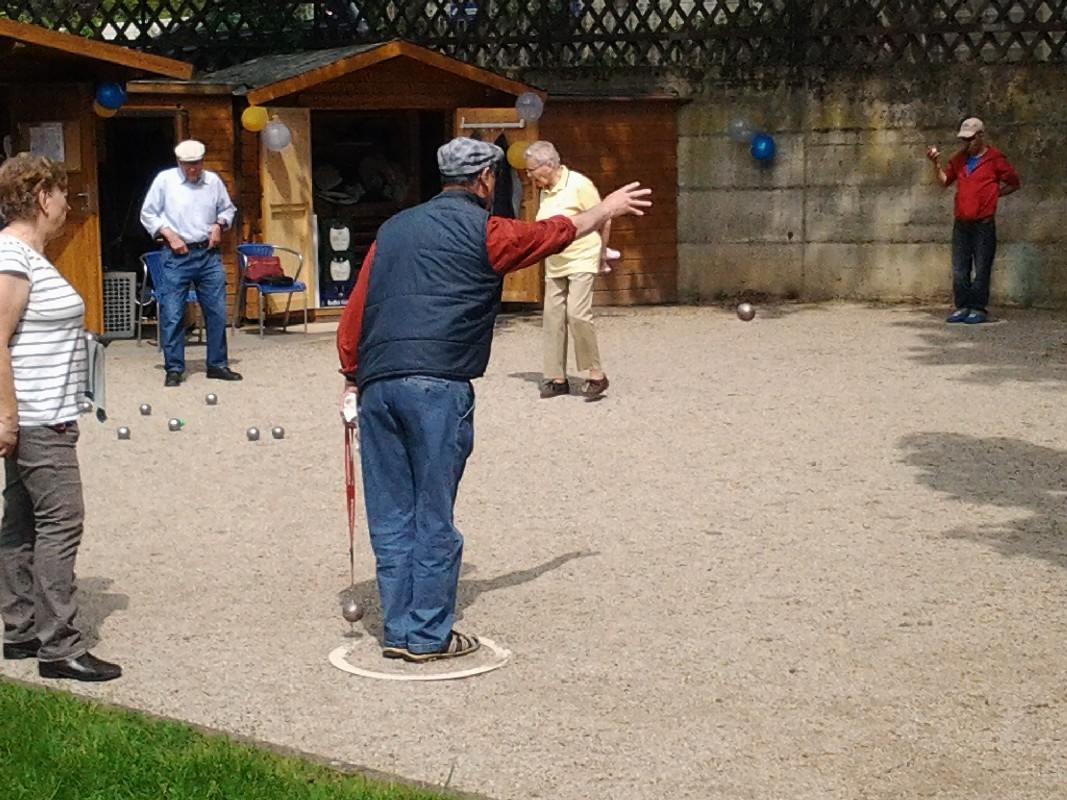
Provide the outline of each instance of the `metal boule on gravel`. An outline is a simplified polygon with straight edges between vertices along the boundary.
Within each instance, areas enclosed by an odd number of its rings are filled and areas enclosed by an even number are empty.
[[[354,623],[362,619],[364,612],[362,605],[356,599],[350,599],[342,603],[342,615],[345,620],[350,623]]]
[[[246,435],[249,441],[258,441],[260,437],[260,432],[258,428],[254,427],[249,427],[246,432]]]
[[[751,321],[755,316],[755,309],[750,303],[744,302],[737,306],[737,316],[743,321]]]
[[[271,429],[271,434],[274,439],[283,439],[285,435],[285,430],[280,426],[276,426]]]
[[[117,436],[119,440],[129,440],[131,433],[129,427],[119,427],[117,431]]]
[[[218,401],[217,395],[213,393],[208,393],[205,398],[206,405],[216,405]]]
[[[171,431],[180,431],[183,425],[184,424],[182,420],[175,418],[171,418],[168,422],[168,429]]]
[[[87,400],[82,400],[78,402],[78,408],[79,412],[84,413],[88,413],[92,411],[93,406],[91,402]]]
[[[152,414],[152,408],[150,404],[144,403],[139,406],[139,411],[142,416],[147,416]]]

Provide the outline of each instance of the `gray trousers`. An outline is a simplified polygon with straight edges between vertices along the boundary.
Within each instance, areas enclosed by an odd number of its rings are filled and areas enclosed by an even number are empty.
[[[47,427],[20,427],[16,454],[5,459],[4,511],[0,532],[0,611],[4,619],[6,641],[16,643],[38,638],[41,643],[38,660],[52,661],[81,656],[85,651],[81,635],[73,625],[77,609],[74,599],[74,566],[83,531],[84,508],[80,473],[76,452],[79,431],[74,422],[61,431]]]

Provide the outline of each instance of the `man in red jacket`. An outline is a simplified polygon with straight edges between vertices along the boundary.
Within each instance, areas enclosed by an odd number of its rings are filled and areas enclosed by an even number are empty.
[[[996,248],[995,215],[998,199],[1019,190],[1020,181],[1016,172],[1002,152],[986,142],[983,122],[974,116],[963,121],[957,135],[963,146],[952,156],[944,170],[940,164],[940,153],[934,145],[927,148],[927,156],[933,164],[939,183],[943,187],[956,183],[952,245],[952,272],[955,309],[945,321],[952,323],[978,324],[987,321],[990,279]]]

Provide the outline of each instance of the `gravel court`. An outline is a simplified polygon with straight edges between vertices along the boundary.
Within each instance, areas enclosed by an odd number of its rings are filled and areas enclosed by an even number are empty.
[[[1065,510],[1067,503],[1067,337],[1061,313],[1012,309],[990,326],[946,326],[942,309],[835,304],[758,306],[756,320],[741,323],[729,308],[687,307],[600,310],[598,329],[611,388],[602,401],[536,398],[541,332],[537,316],[502,317],[488,375],[477,382],[476,446],[461,488],[456,520],[467,537],[458,629],[487,635],[514,653],[504,669],[464,681],[417,684],[368,681],[333,669],[326,656],[350,638],[338,604],[349,583],[339,385],[331,325],[258,339],[251,327],[231,336],[231,362],[247,378],[237,385],[203,379],[201,349],[189,346],[190,378],[180,389],[164,389],[155,349],[119,341],[108,347],[108,423],[86,420],[80,453],[86,486],[87,534],[78,563],[83,619],[99,655],[122,662],[127,675],[110,685],[63,685],[71,691],[411,779],[498,798],[676,798],[889,800],[904,797],[1010,800],[1062,796],[1067,789],[1063,676],[1067,646]],[[362,519],[356,547],[356,592],[373,599],[373,567]],[[33,663],[7,662],[3,674],[37,682]],[[355,635],[370,638],[379,624],[373,605]],[[180,433],[166,430],[171,416],[186,420]],[[272,425],[285,426],[285,440],[270,439]],[[250,425],[261,428],[260,442],[245,440]],[[130,441],[116,440],[119,425],[131,427]]]

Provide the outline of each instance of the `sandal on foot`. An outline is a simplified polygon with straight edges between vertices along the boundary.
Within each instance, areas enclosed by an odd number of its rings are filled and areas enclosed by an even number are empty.
[[[551,380],[545,382],[541,385],[539,394],[541,399],[547,399],[569,394],[569,382],[565,380],[562,382]]]
[[[392,659],[404,659],[408,654],[407,648],[388,646],[384,646],[382,649],[382,654],[383,658]]]
[[[583,397],[587,399],[592,399],[598,397],[606,391],[609,386],[609,381],[606,376],[601,379],[589,379],[584,382],[580,390]]]
[[[480,643],[476,636],[462,634],[453,630],[443,648],[439,651],[427,653],[413,653],[409,651],[405,651],[402,656],[407,662],[420,663],[441,659],[462,657],[477,651],[480,647]]]

